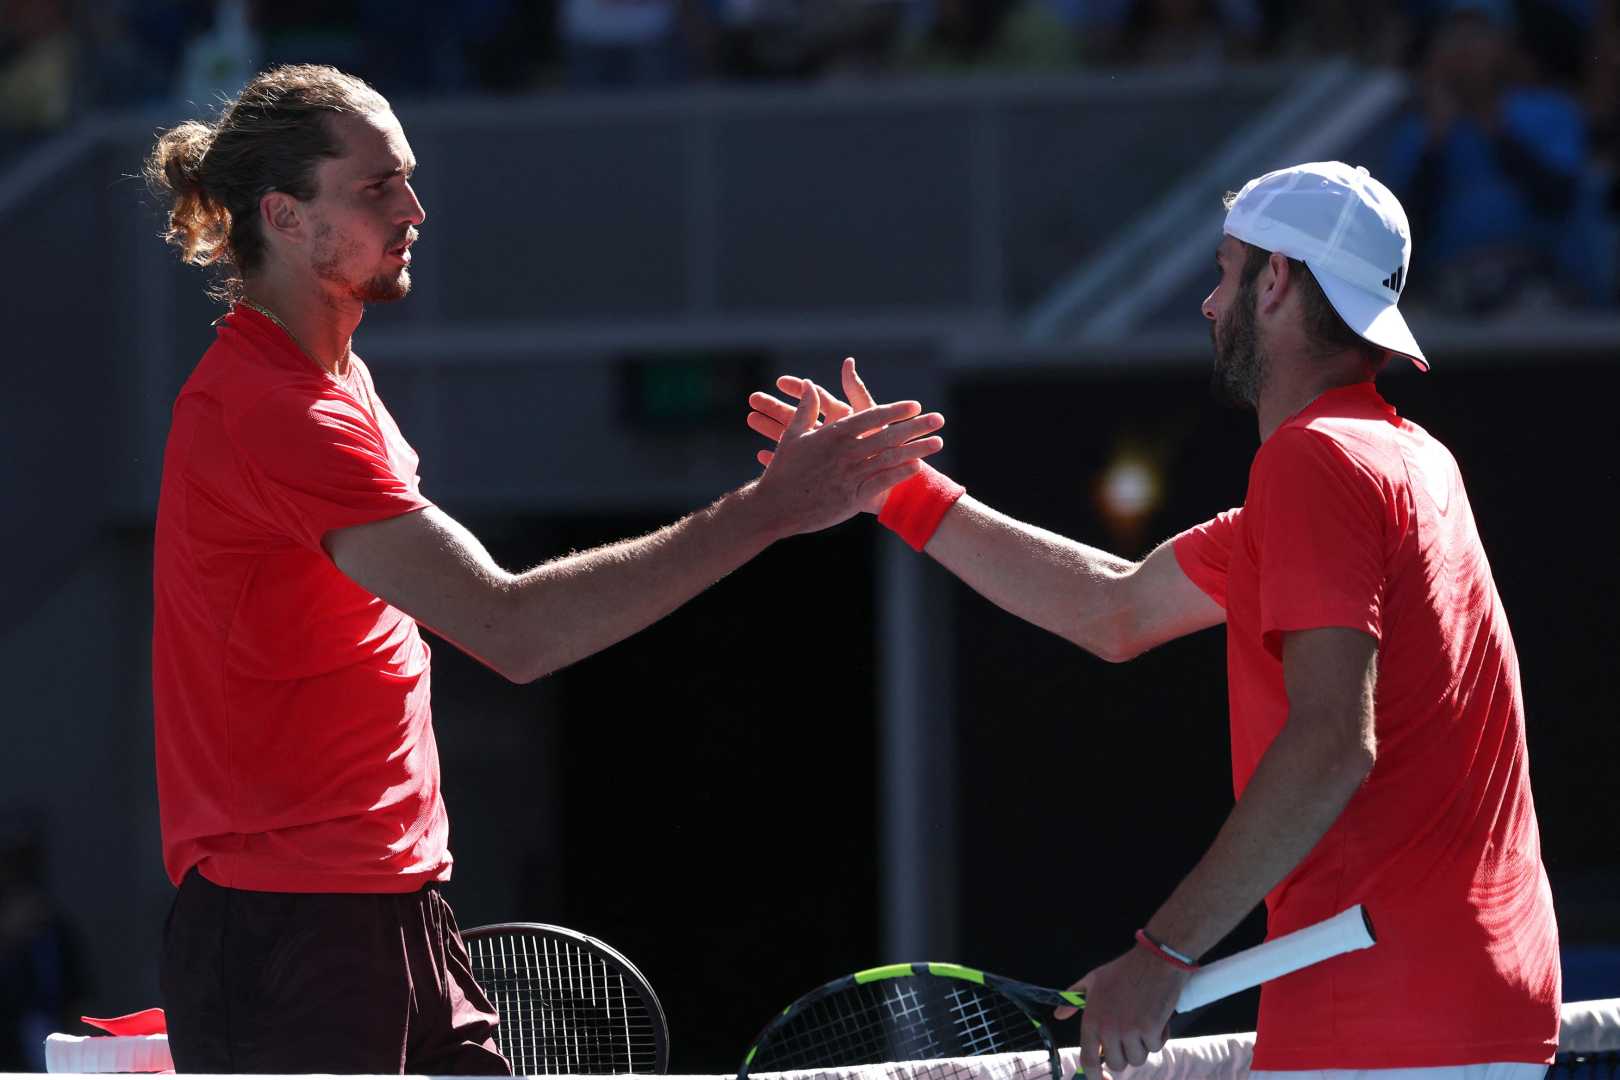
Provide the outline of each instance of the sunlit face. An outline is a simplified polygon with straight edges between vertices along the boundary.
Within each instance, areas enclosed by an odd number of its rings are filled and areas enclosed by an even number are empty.
[[[310,259],[312,267],[334,301],[385,302],[402,299],[410,291],[410,248],[426,215],[409,182],[417,163],[397,119],[388,110],[363,115],[337,114],[330,122],[343,151],[338,157],[322,161],[316,168],[316,197],[306,204],[311,227]]]
[[[1256,323],[1258,277],[1247,282],[1241,280],[1246,250],[1238,240],[1226,235],[1215,253],[1219,281],[1202,305],[1203,314],[1209,319],[1214,355],[1211,389],[1218,399],[1234,405],[1256,408],[1268,371],[1267,359],[1259,341]]]

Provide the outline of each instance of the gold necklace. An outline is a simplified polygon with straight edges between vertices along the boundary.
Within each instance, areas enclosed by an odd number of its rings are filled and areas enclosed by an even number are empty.
[[[333,378],[341,379],[335,372],[330,371],[314,357],[303,345],[299,338],[291,330],[284,321],[273,312],[245,296],[239,297],[238,302],[260,314],[269,320],[283,331],[294,343],[301,353],[323,372]]]

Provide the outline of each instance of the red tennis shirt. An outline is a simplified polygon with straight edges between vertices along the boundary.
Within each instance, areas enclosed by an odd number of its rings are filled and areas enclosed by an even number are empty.
[[[277,325],[239,304],[216,324],[217,337],[179,393],[167,442],[155,535],[153,681],[158,789],[166,870],[176,885],[193,866],[221,887],[280,892],[404,892],[450,876],[447,825],[430,710],[429,652],[412,618],[360,588],[338,570],[321,546],[325,533],[430,506],[418,490],[417,457],[375,394],[368,370],[356,356],[342,381],[321,371]]]
[[[1289,715],[1280,652],[1284,632],[1348,626],[1379,640],[1375,723],[1379,754],[1371,773],[1325,836],[1266,898],[1270,935],[1288,933],[1360,902],[1374,922],[1379,944],[1274,981],[1262,990],[1254,1069],[1425,1067],[1492,1062],[1548,1062],[1556,1052],[1560,985],[1557,932],[1529,781],[1520,677],[1515,648],[1456,463],[1447,449],[1385,403],[1370,382],[1325,392],[1266,439],[1252,463],[1244,505],[1176,537],[1174,551],[1187,576],[1226,609],[1231,739],[1235,790],[1239,796]]]

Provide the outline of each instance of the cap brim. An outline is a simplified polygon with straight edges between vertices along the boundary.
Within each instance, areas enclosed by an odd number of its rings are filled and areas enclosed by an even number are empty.
[[[1349,327],[1366,341],[1409,359],[1421,370],[1428,371],[1430,366],[1396,305],[1343,280],[1332,274],[1323,272],[1311,265],[1313,274],[1337,312]]]

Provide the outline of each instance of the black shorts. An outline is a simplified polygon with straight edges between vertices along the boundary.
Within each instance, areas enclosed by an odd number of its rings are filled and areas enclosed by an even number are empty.
[[[468,956],[450,908],[434,886],[406,894],[323,894],[254,892],[218,887],[193,870],[185,877],[173,903],[164,932],[161,985],[172,1055],[178,1072],[241,1073],[335,1073],[459,1075],[511,1075],[493,1039],[498,1014],[472,977]]]

